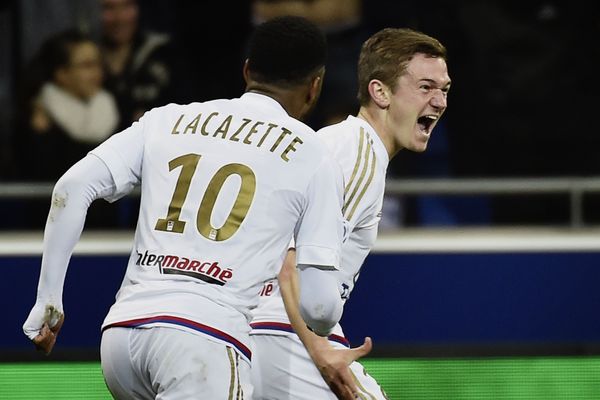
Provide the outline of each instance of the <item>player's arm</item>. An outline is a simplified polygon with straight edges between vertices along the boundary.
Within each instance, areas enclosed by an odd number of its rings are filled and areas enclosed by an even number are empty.
[[[299,299],[299,312],[306,323],[317,335],[325,337],[329,335],[341,318],[343,310],[343,303],[338,288],[338,282],[336,276],[336,270],[330,269],[324,269],[319,266],[300,264],[297,267],[298,280],[300,288]]]
[[[88,208],[95,199],[109,195],[113,192],[115,186],[110,172],[106,165],[96,156],[89,154],[73,166],[59,179],[54,188],[52,195],[51,207],[45,227],[42,262],[37,294],[36,302],[23,326],[24,333],[32,340],[36,347],[47,354],[51,352],[64,319],[62,300],[63,287],[68,264],[74,248],[80,237],[84,224]]]
[[[327,338],[319,336],[309,330],[299,311],[300,290],[296,268],[295,250],[289,250],[278,278],[280,290],[289,319],[296,333],[306,348],[310,356],[327,384],[339,399],[354,399],[354,393],[358,392],[348,365],[369,353],[372,347],[370,338],[366,339],[364,344],[354,349],[337,349],[331,346]]]
[[[307,324],[321,336],[326,336],[340,319],[344,307],[338,289],[337,279],[335,275],[339,266],[341,246],[344,234],[344,220],[341,211],[343,198],[342,175],[338,165],[333,162],[327,157],[322,157],[318,166],[313,171],[304,193],[302,213],[295,230],[296,261],[298,268],[300,290],[299,295],[299,310]]]

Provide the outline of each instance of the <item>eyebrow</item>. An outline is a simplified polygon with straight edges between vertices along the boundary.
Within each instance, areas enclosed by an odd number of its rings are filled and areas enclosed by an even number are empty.
[[[424,81],[427,82],[434,84],[436,86],[438,86],[438,82],[434,79],[428,78],[420,78],[422,79],[418,79],[418,82]],[[446,84],[442,86],[442,87],[446,88],[450,86],[452,82],[449,80]]]
[[[437,81],[435,79],[427,78],[420,78],[422,79],[418,79],[417,82],[426,82],[430,83],[436,87],[438,87],[443,90],[445,89],[448,90],[450,89],[450,86],[452,83],[453,82],[449,80],[445,85],[441,86],[439,86]]]

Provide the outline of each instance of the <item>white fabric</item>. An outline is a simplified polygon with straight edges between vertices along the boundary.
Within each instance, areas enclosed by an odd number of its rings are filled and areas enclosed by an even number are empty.
[[[308,326],[319,336],[328,336],[331,332],[333,328],[339,321],[342,315],[343,305],[338,288],[339,284],[336,275],[337,271],[329,271],[316,268],[312,266],[298,265],[298,273],[300,289],[299,310],[302,317]]]
[[[257,303],[257,295],[264,282],[275,277],[280,269],[291,238],[294,232],[298,258],[314,265],[337,267],[339,263],[339,249],[343,232],[343,218],[340,212],[342,187],[339,167],[329,159],[327,150],[306,125],[289,117],[277,102],[263,95],[246,93],[241,98],[180,105],[173,104],[152,110],[123,132],[114,135],[92,152],[104,161],[111,171],[117,189],[110,199],[124,195],[140,182],[142,195],[138,225],[126,274],[116,300],[103,323],[104,327],[140,319],[157,323],[160,316],[168,316],[170,322],[182,320],[196,322],[227,335],[218,334],[216,340],[232,337],[249,347],[248,326],[250,311]],[[227,240],[220,240],[221,229],[233,209],[244,220]],[[220,183],[214,181],[225,168],[226,179]],[[181,203],[169,214],[169,206],[175,204],[174,193]],[[201,214],[208,215],[210,224],[201,223]],[[211,230],[201,234],[201,228],[208,226]],[[160,230],[157,223],[162,219],[165,224]],[[252,196],[247,189],[255,188]]]
[[[46,83],[42,88],[39,97],[39,101],[55,122],[73,139],[82,143],[99,144],[113,133],[118,123],[119,117],[116,103],[112,95],[104,89],[100,90],[93,96],[89,100],[85,101],[74,96],[53,83]]]
[[[254,351],[251,372],[255,400],[333,400],[337,399],[322,378],[300,340],[295,336],[286,337],[271,335],[253,335],[253,341]],[[386,398],[381,388],[373,378],[367,374],[363,366],[358,362],[354,362],[349,366],[352,373],[356,378],[357,386],[361,395],[356,398],[374,400],[385,400]],[[341,345],[333,344],[340,347]]]
[[[110,328],[103,333],[101,345],[101,363],[104,377],[112,396],[120,400],[178,400],[201,399],[227,400],[234,399],[252,399],[252,389],[249,379],[249,364],[229,347],[212,342],[202,336],[192,335],[174,328],[155,327],[146,329]]]
[[[87,155],[67,171],[56,184],[53,191],[51,206],[45,229],[42,262],[36,302],[23,327],[25,334],[31,339],[38,335],[44,322],[49,322],[49,326],[54,326],[58,321],[59,316],[63,311],[62,297],[64,281],[68,265],[73,249],[81,234],[88,208],[93,200],[110,195],[115,188],[110,172],[104,163],[94,155]]]
[[[357,279],[364,260],[375,243],[378,225],[380,220],[385,186],[386,171],[389,161],[389,157],[383,143],[372,127],[365,121],[350,115],[346,120],[318,131],[317,135],[332,152],[332,156],[342,169],[345,188],[345,216],[349,235],[342,245],[342,260],[339,272],[341,285],[339,289],[345,302],[349,296]],[[271,290],[262,292],[257,309],[253,310],[253,322],[268,322],[289,323],[276,279],[265,283],[270,286]],[[338,324],[332,332],[343,337],[342,328]],[[265,333],[264,328],[254,333]],[[274,334],[289,334],[275,331]]]

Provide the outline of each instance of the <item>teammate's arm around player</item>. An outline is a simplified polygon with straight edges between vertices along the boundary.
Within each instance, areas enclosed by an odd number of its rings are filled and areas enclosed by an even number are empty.
[[[348,365],[371,352],[372,346],[371,339],[367,337],[363,345],[352,349],[337,349],[331,346],[328,339],[317,335],[309,330],[306,323],[301,315],[299,306],[300,292],[295,256],[295,250],[290,249],[287,255],[278,278],[281,293],[286,310],[292,326],[307,350],[325,381],[338,398],[344,400],[354,400],[357,389]]]

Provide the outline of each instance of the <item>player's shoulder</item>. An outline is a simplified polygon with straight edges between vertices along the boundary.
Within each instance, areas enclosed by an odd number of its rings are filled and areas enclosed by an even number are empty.
[[[303,122],[299,120],[289,116],[286,119],[285,123],[292,132],[297,136],[302,137],[306,141],[316,146],[320,146],[320,142],[316,136],[316,131],[312,128]]]
[[[322,158],[327,158],[330,152],[327,146],[323,146],[323,143],[318,136],[315,130],[305,123],[295,118],[290,116],[287,113],[272,120],[284,134],[288,134],[296,140],[300,142],[302,147],[308,150],[303,152],[305,156],[311,159]]]
[[[358,119],[352,116],[348,116],[346,119],[334,124],[322,128],[317,131],[317,135],[320,140],[330,145],[335,144],[337,148],[342,142],[349,145],[359,140],[361,125]]]
[[[167,119],[173,115],[190,114],[195,112],[198,113],[209,107],[215,108],[232,100],[227,99],[218,99],[204,102],[192,102],[183,104],[179,103],[170,103],[152,108],[144,113],[142,117],[143,120],[151,120],[154,122],[161,119]]]
[[[348,116],[346,119],[335,124],[327,126],[318,130],[316,134],[319,140],[325,144],[329,149],[329,150],[335,154],[348,156],[358,150],[361,139],[361,130],[364,137],[364,129],[361,129],[361,125],[359,120],[352,116]]]

